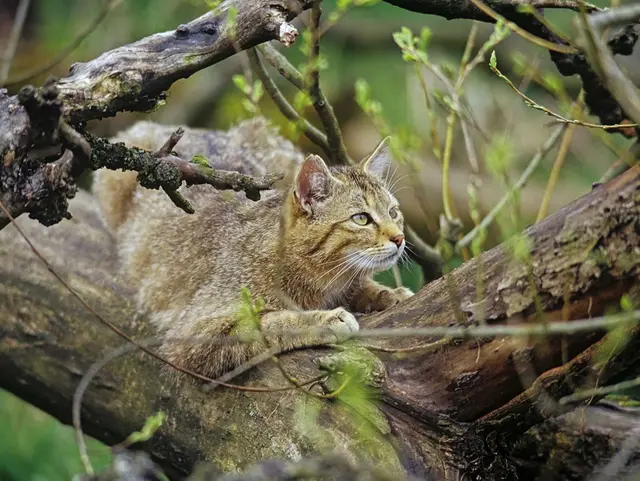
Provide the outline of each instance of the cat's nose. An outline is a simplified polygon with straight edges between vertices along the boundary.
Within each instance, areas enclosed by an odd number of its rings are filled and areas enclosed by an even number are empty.
[[[390,240],[399,248],[401,247],[403,242],[404,242],[404,235],[400,234],[400,235],[393,236]]]

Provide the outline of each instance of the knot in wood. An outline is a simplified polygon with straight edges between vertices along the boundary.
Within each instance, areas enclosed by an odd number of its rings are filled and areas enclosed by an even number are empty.
[[[182,24],[183,25],[179,25],[176,29],[176,36],[180,38],[180,37],[184,37],[188,36],[190,32],[189,31],[188,27],[186,25]]]
[[[212,35],[216,34],[218,30],[216,25],[213,23],[205,23],[202,28],[202,32],[206,34]]]

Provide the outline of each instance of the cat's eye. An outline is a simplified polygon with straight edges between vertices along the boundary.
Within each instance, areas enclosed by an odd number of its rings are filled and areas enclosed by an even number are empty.
[[[366,225],[370,223],[372,219],[371,218],[367,213],[359,213],[351,216],[351,220],[357,224],[362,226]]]
[[[395,219],[398,215],[398,209],[395,207],[394,207],[390,209],[389,214],[392,219]]]

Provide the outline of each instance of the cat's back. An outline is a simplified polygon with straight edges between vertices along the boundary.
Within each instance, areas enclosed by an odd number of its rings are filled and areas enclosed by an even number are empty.
[[[247,200],[244,193],[217,190],[209,185],[181,187],[180,191],[195,209],[195,214],[187,214],[175,205],[162,190],[151,190],[140,187],[135,181],[136,172],[102,171],[97,172],[94,188],[106,224],[114,235],[126,275],[140,291],[144,303],[156,309],[167,309],[186,304],[202,285],[215,283],[222,289],[236,289],[251,282],[256,274],[251,270],[267,261],[266,245],[278,234],[280,194],[277,190],[263,192],[259,202]],[[292,144],[284,139],[262,118],[244,122],[226,132],[186,128],[183,138],[174,150],[178,155],[187,160],[196,155],[205,155],[213,167],[254,175],[277,171],[289,172],[303,158]],[[112,139],[152,151],[158,149],[177,127],[140,122]]]
[[[278,235],[281,197],[278,192],[270,192],[257,202],[247,200],[243,193],[220,192],[209,186],[194,186],[189,188],[183,187],[179,190],[195,209],[195,214],[188,214],[175,206],[162,191],[141,191],[134,200],[131,217],[122,226],[118,242],[120,258],[127,276],[140,293],[142,303],[156,311],[180,308],[188,305],[196,293],[203,289],[216,292],[216,297],[224,300],[231,296],[236,296],[242,286],[255,287],[256,269],[267,270]]]

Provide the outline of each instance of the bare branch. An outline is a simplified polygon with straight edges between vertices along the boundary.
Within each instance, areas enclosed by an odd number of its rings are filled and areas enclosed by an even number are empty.
[[[289,120],[302,127],[302,131],[308,139],[322,149],[327,157],[331,157],[332,153],[327,142],[327,137],[297,113],[280,91],[273,80],[269,75],[264,66],[255,48],[247,51],[251,63],[254,70],[264,86],[265,90],[276,104],[282,114]]]
[[[387,3],[415,12],[440,16],[449,19],[455,19],[460,18],[476,20],[485,22],[490,21],[490,17],[485,13],[474,5],[471,0],[467,0],[456,2],[450,2],[446,0],[383,0]],[[601,10],[598,7],[589,3],[570,0],[535,0],[531,1],[515,0],[503,0],[498,3],[493,4],[500,13],[515,11],[515,7],[522,5],[529,5],[535,8],[559,8],[580,11],[583,5],[589,12]]]
[[[60,97],[65,107],[65,116],[73,122],[107,117],[124,110],[148,110],[164,97],[164,93],[175,81],[187,77],[236,53],[238,48],[246,49],[270,40],[291,41],[291,30],[282,28],[292,18],[311,5],[310,0],[257,0],[249,2],[238,0],[223,2],[221,7],[171,31],[152,35],[132,44],[112,50],[87,63],[72,65],[69,76],[59,82]],[[238,13],[232,26],[227,25],[227,16],[230,8],[236,8]],[[233,40],[229,34],[230,26],[235,30]]]
[[[604,28],[637,23],[640,19],[640,5],[633,4],[594,14],[588,18],[581,17],[583,24],[583,32],[586,37],[586,46],[590,61],[601,80],[633,122],[640,123],[640,91],[616,63],[609,48],[601,38]]]
[[[123,143],[112,143],[104,139],[86,134],[93,151],[91,166],[94,169],[105,167],[113,170],[120,169],[140,172],[139,181],[146,188],[163,188],[170,191],[176,191],[183,181],[188,185],[208,184],[219,190],[225,190],[244,191],[248,198],[252,200],[260,200],[260,192],[271,189],[274,183],[284,178],[284,173],[271,173],[258,177],[220,169],[213,168],[205,157],[197,156],[190,161],[180,158],[170,152],[184,134],[179,128],[157,152],[150,152],[143,149],[126,147]]]
[[[320,34],[321,2],[318,0],[312,4],[311,21],[311,53],[309,61],[309,67],[307,87],[314,107],[322,123],[327,136],[327,140],[331,151],[331,158],[335,163],[343,165],[348,165],[351,161],[346,151],[338,121],[334,113],[331,105],[320,88],[319,67],[320,57]]]
[[[297,88],[302,91],[309,91],[314,108],[322,123],[327,136],[327,140],[331,153],[330,158],[336,163],[345,165],[351,162],[347,156],[338,122],[331,106],[315,79],[315,74],[311,75],[312,80],[311,84],[305,80],[303,74],[296,69],[286,58],[271,45],[265,44],[258,48],[267,60],[280,74]]]
[[[461,249],[469,246],[477,234],[488,227],[507,204],[510,198],[512,198],[513,192],[522,189],[539,164],[542,159],[555,145],[566,128],[566,123],[557,127],[531,160],[514,186],[502,198],[483,219],[480,224],[475,227],[458,242],[456,244],[456,249]]]

